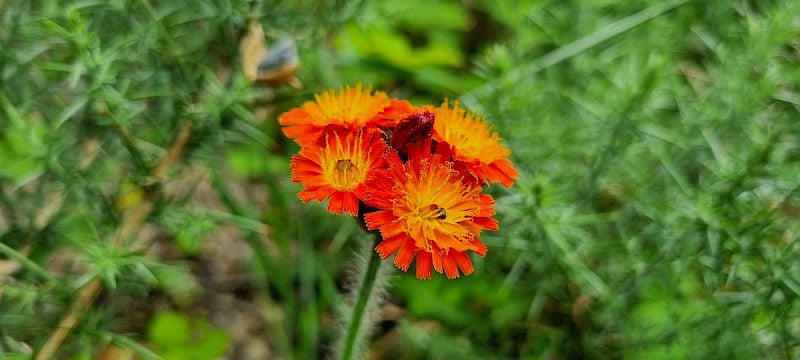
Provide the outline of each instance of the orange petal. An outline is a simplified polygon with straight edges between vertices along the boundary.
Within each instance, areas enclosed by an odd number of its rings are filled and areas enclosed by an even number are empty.
[[[310,187],[303,190],[298,193],[298,198],[306,204],[312,200],[322,201],[329,196],[331,196],[336,190],[329,186],[321,186],[319,187]]]
[[[492,216],[496,214],[494,207],[495,202],[492,196],[488,194],[480,194],[478,199],[479,209],[479,213],[475,216],[486,217]]]
[[[400,269],[406,272],[414,257],[416,252],[416,248],[414,240],[410,238],[406,237],[406,239],[401,246],[396,255],[394,261],[395,265]]]
[[[489,180],[501,183],[501,184],[507,188],[511,187],[514,183],[518,175],[517,171],[514,167],[512,162],[505,158],[495,160],[495,161],[482,169]]]
[[[475,224],[476,224],[487,230],[494,231],[500,230],[499,229],[499,222],[495,219],[487,217],[477,217],[472,220]]]
[[[395,195],[393,190],[394,184],[393,180],[389,177],[388,173],[385,169],[376,171],[371,179],[367,183],[367,192],[365,199],[366,204],[379,209],[391,209],[393,204],[392,200]]]
[[[384,224],[380,229],[381,235],[384,237],[391,237],[401,233],[405,233],[405,227],[403,222],[399,221],[394,221]]]
[[[430,279],[432,271],[431,267],[432,265],[432,257],[431,253],[421,250],[417,252],[416,263],[416,274],[417,278],[422,279]]]
[[[291,162],[290,166],[292,169],[292,175],[291,177],[293,182],[303,182],[304,178],[315,175],[321,174],[321,170],[320,166],[309,159],[298,155],[294,155]]]
[[[478,239],[476,238],[469,241],[469,244],[473,251],[477,254],[481,256],[485,256],[488,250],[487,247]]]
[[[279,124],[286,126],[287,125],[302,125],[310,123],[311,119],[310,114],[305,110],[301,108],[295,108],[286,112],[279,116],[278,120]]]
[[[452,252],[451,250],[451,254],[456,263],[465,276],[471,274],[474,270],[474,268],[470,258],[466,251],[460,252]]]
[[[352,193],[359,199],[365,201],[367,196],[367,191],[366,184],[364,183],[359,183],[352,191]]]
[[[344,201],[345,193],[339,191],[335,191],[330,197],[327,209],[330,212],[339,215],[341,214],[344,207]]]
[[[431,251],[432,259],[432,263],[434,268],[437,272],[442,273],[442,265],[443,261],[442,256],[442,252],[438,245],[434,243],[431,244],[432,248],[432,253]]]
[[[458,269],[456,263],[451,254],[457,252],[449,252],[442,257],[443,262],[443,266],[446,276],[450,279],[458,278],[459,274]]]
[[[357,197],[353,194],[348,192],[335,191],[330,197],[327,209],[330,212],[339,215],[343,212],[356,216],[358,215],[359,201]]]
[[[390,99],[388,104],[378,116],[381,120],[375,123],[380,126],[394,126],[398,121],[407,117],[418,110],[406,100]]]
[[[343,197],[342,212],[344,212],[354,216],[358,216],[359,202],[358,198],[355,194],[348,192],[343,193]]]
[[[389,176],[393,177],[396,179],[401,179],[405,177],[405,169],[404,164],[402,160],[399,156],[396,151],[387,151],[384,156],[387,165],[390,173]]]
[[[379,211],[371,212],[365,214],[365,221],[368,230],[374,230],[382,226],[387,223],[394,221],[396,218],[390,210],[381,210]]]
[[[398,251],[398,250],[406,241],[407,237],[404,235],[401,235],[390,238],[385,238],[376,246],[375,250],[378,252],[382,259],[386,259],[388,257],[392,254]]]

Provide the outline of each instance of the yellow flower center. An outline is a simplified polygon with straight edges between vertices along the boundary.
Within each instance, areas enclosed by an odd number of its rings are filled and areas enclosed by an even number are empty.
[[[435,204],[428,205],[423,205],[412,208],[410,212],[407,216],[407,221],[410,227],[418,226],[429,227],[435,227],[437,222],[443,220],[447,220],[447,211],[446,209]]]
[[[337,184],[341,190],[351,190],[361,182],[363,181],[363,174],[360,174],[359,170],[350,159],[341,159],[336,161],[334,168],[332,183]]]
[[[321,156],[320,162],[325,180],[334,188],[341,191],[351,191],[360,184],[366,181],[368,166],[368,153],[364,153],[362,140],[360,136],[349,136],[345,139],[341,139],[337,134],[333,138],[329,140]]]
[[[427,211],[418,209],[419,215],[428,219],[432,219],[443,220],[447,218],[447,214],[446,209],[434,204],[428,206]]]

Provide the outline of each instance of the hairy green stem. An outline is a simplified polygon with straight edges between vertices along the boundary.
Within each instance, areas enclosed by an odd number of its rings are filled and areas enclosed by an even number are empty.
[[[378,275],[381,260],[377,251],[371,250],[367,265],[364,269],[355,304],[352,310],[350,322],[347,327],[343,345],[341,359],[344,360],[349,360],[354,357],[360,341],[364,340],[365,316],[369,311],[368,306],[370,298],[375,291],[375,286]]]

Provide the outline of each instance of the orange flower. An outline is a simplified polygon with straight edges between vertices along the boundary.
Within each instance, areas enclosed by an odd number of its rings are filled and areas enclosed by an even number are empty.
[[[324,134],[330,130],[339,130],[344,129],[353,131],[370,126],[394,126],[398,120],[413,111],[413,107],[405,100],[390,99],[384,92],[376,92],[372,95],[370,86],[365,88],[360,83],[354,87],[347,86],[339,89],[338,94],[331,90],[315,96],[315,101],[308,101],[300,108],[295,108],[279,116],[279,123],[284,126],[283,131],[286,136],[295,139],[297,143],[304,147],[311,145],[322,145]]]
[[[446,102],[437,108],[427,106],[426,110],[433,112],[435,116],[433,136],[434,140],[449,145],[452,149],[453,159],[462,163],[475,177],[484,182],[498,182],[507,187],[512,186],[518,174],[511,161],[506,158],[511,152],[500,143],[499,135],[491,130],[481,117],[459,108],[458,101],[451,109]]]
[[[366,196],[365,187],[366,180],[379,168],[384,164],[383,153],[388,150],[379,133],[374,131],[370,132],[358,131],[356,132],[332,132],[325,135],[324,146],[320,148],[303,148],[298,155],[294,156],[291,163],[293,181],[305,184],[305,189],[298,193],[298,197],[305,203],[315,200],[322,202],[329,197],[328,211],[337,214],[346,213],[357,216],[359,207],[359,200],[364,200]]]
[[[396,252],[395,263],[398,268],[406,271],[416,256],[416,274],[418,278],[431,278],[431,267],[451,278],[459,277],[459,269],[466,275],[472,273],[474,269],[467,252],[471,250],[483,257],[488,249],[478,238],[482,230],[499,230],[497,220],[489,218],[495,214],[493,207],[494,201],[490,195],[481,193],[482,187],[462,182],[462,176],[454,170],[451,163],[438,154],[432,154],[424,147],[411,148],[408,162],[404,164],[394,151],[385,153],[388,168],[380,170],[367,184],[368,190],[366,204],[380,210],[365,214],[365,221],[369,230],[379,229],[383,239],[375,249],[384,259]]]

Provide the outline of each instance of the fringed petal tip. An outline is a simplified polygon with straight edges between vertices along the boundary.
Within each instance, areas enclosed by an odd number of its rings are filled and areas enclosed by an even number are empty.
[[[331,213],[339,215],[346,213],[354,216],[358,216],[359,200],[353,193],[337,191],[330,196],[327,210]]]
[[[402,245],[406,242],[407,237],[401,234],[401,235],[396,236],[388,238],[384,238],[376,247],[375,249],[383,260],[387,258],[399,250]]]
[[[286,126],[291,125],[301,125],[309,123],[312,120],[309,113],[305,109],[301,108],[294,108],[282,114],[278,117],[278,121],[280,125]]]
[[[417,278],[426,280],[432,278],[432,270],[445,275],[449,279],[459,278],[462,274],[466,276],[474,273],[474,266],[467,251],[458,251],[452,250],[444,252],[437,249],[432,249],[435,253],[422,249],[416,248],[415,241],[409,237],[401,234],[384,240],[377,245],[375,250],[383,260],[395,253],[395,257],[393,261],[397,268],[403,271],[407,271],[411,265],[412,261],[416,261],[415,270],[415,274]],[[481,253],[485,254],[485,246]]]
[[[419,279],[432,279],[432,257],[430,253],[423,251],[418,251],[416,261],[416,277]]]
[[[494,161],[484,168],[486,176],[490,181],[497,182],[509,189],[515,182],[518,176],[518,172],[511,161],[505,158]]]
[[[408,237],[402,243],[395,256],[394,263],[399,269],[403,271],[407,271],[417,252],[414,240]]]
[[[326,198],[335,192],[335,189],[328,186],[317,186],[315,187],[309,187],[299,192],[297,195],[300,200],[307,204],[313,200],[320,202],[324,201]]]
[[[385,107],[378,116],[381,120],[375,123],[380,126],[395,126],[401,119],[405,118],[414,113],[419,111],[419,109],[415,108],[411,103],[403,99],[395,99],[393,98],[388,100]]]

